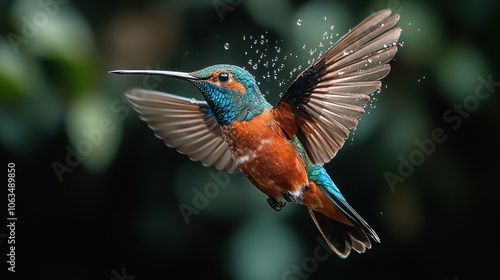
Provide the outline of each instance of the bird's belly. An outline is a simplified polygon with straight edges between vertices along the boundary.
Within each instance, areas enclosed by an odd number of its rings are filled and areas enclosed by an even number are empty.
[[[228,125],[222,126],[222,131],[235,161],[241,170],[257,188],[269,196],[273,197],[278,200],[282,199],[281,192],[285,190],[292,192],[294,194],[299,195],[308,184],[308,180],[304,163],[295,147],[293,143],[286,138],[281,129],[272,117],[272,113],[267,110],[249,121],[235,121]]]

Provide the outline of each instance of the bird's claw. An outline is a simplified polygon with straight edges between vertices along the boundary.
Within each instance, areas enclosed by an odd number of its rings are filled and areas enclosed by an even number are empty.
[[[290,192],[286,190],[285,190],[281,192],[284,199],[288,202],[292,202],[296,201],[296,197]]]
[[[279,211],[287,204],[281,201],[278,201],[274,198],[273,197],[269,197],[267,200],[267,201],[271,208],[272,208],[276,211]]]

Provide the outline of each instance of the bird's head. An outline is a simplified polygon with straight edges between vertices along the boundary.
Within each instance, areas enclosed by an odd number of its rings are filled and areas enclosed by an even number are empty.
[[[120,70],[110,71],[111,73],[122,74],[138,74],[157,75],[185,80],[190,82],[199,89],[209,106],[214,116],[221,125],[228,124],[235,120],[242,121],[249,120],[271,106],[261,93],[254,78],[249,72],[242,68],[237,66],[225,64],[220,64],[207,67],[198,71],[188,73],[172,71],[144,70]]]

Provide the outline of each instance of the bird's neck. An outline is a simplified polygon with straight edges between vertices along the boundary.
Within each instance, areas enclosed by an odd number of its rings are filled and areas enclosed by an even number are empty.
[[[273,107],[262,95],[257,87],[252,87],[240,96],[239,93],[235,95],[213,91],[202,91],[203,94],[214,116],[220,125],[227,125],[235,120],[240,121],[247,121],[260,114],[266,109]],[[232,96],[232,98],[228,98],[228,96]]]
[[[240,102],[241,103],[236,102],[235,106],[236,112],[236,120],[241,121],[247,121],[252,119],[256,116],[261,114],[263,111],[272,107],[271,104],[259,93],[257,94],[252,94],[249,98],[245,100]]]

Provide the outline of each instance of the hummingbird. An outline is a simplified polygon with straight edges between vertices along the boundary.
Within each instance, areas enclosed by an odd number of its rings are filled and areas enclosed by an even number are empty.
[[[376,12],[362,21],[343,36],[324,54],[297,76],[273,107],[261,92],[254,77],[246,70],[235,65],[217,64],[191,73],[157,70],[114,70],[108,72],[116,74],[131,74],[156,75],[187,81],[196,87],[203,97],[203,101],[151,90],[135,88],[125,93],[131,105],[154,132],[156,136],[164,140],[165,144],[188,156],[191,160],[232,173],[243,173],[255,187],[267,196],[267,202],[272,209],[279,211],[289,202],[296,202],[307,207],[311,217],[328,246],[341,258],[346,258],[352,250],[361,253],[372,247],[370,238],[380,243],[380,239],[372,228],[349,204],[324,168],[324,164],[329,162],[343,145],[365,111],[365,106],[373,93],[381,90],[381,81],[390,71],[390,63],[398,49],[397,42],[402,30],[396,26],[400,16],[387,9]]]

